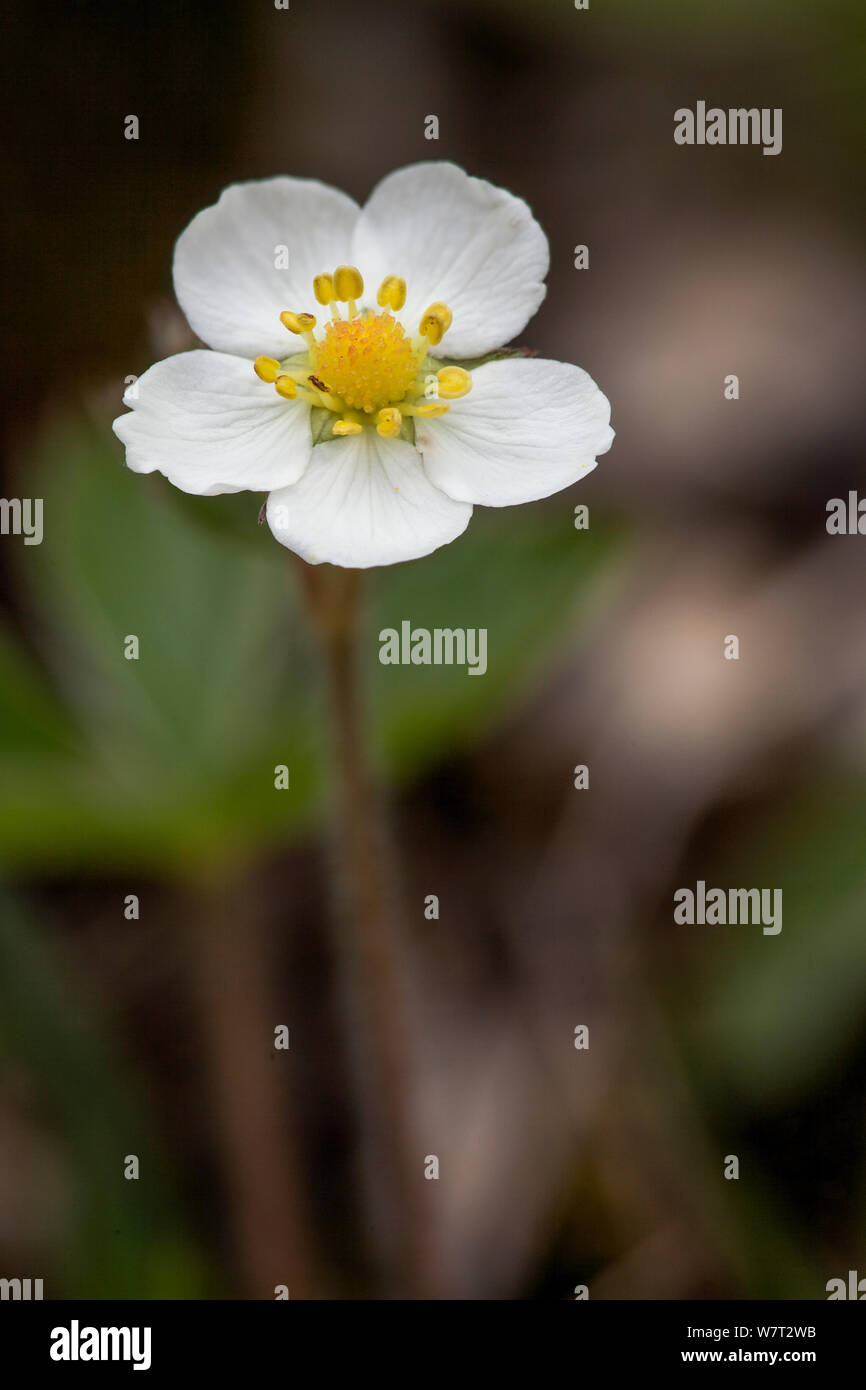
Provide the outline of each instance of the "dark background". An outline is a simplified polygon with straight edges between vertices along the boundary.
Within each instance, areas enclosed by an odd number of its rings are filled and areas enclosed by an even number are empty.
[[[563,0],[461,4],[150,3],[7,6],[3,45],[3,234],[8,286],[0,339],[5,495],[45,498],[45,543],[0,539],[5,608],[0,633],[0,1276],[45,1277],[47,1297],[271,1297],[278,1281],[297,1295],[380,1296],[358,1169],[359,1116],[328,910],[327,794],[317,668],[285,552],[255,522],[261,498],[188,499],[159,477],[129,476],[110,428],[128,375],[193,342],[173,303],[169,264],[176,235],[229,181],[281,173],[320,177],[362,200],[385,172],[418,159],[448,158],[526,198],[551,240],[549,295],[521,342],[587,368],[611,400],[617,440],[592,477],[572,491],[523,509],[476,513],[467,536],[430,558],[373,575],[368,645],[372,729],[399,847],[422,1152],[441,1158],[433,1195],[440,1292],[455,1298],[568,1298],[585,1281],[593,1298],[823,1298],[826,1280],[866,1266],[866,655],[863,538],[826,535],[826,501],[863,485],[863,79],[866,18],[855,2],[594,0],[586,13]],[[487,626],[489,673],[378,667],[376,632],[406,617],[423,626]],[[671,893],[701,877],[710,885],[783,888],[784,931],[674,925]],[[706,104],[784,108],[784,152],[674,145],[673,111]],[[291,764],[292,792],[273,792],[273,766]],[[141,635],[142,660],[121,659],[125,634]],[[291,1052],[272,1051],[277,1022],[291,1027]],[[740,662],[721,659],[726,634],[740,636]],[[573,790],[576,763],[590,765],[590,791]],[[590,530],[573,530],[575,503],[590,506]],[[590,246],[590,270],[573,269],[575,244]],[[571,1046],[577,1024],[590,1025],[589,1052]],[[128,1153],[141,1157],[139,1182],[122,1178]],[[740,400],[722,398],[726,374],[740,376]],[[727,1154],[740,1156],[740,1181],[723,1180]],[[426,114],[439,115],[439,142],[423,139]],[[141,919],[124,920],[127,894],[140,895]],[[428,893],[440,895],[440,920],[422,915]],[[139,141],[123,139],[128,113],[140,118]]]

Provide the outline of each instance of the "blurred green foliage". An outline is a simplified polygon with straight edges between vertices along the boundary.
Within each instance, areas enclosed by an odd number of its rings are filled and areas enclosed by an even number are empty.
[[[201,500],[180,494],[161,478],[131,475],[109,426],[78,410],[54,422],[22,469],[27,494],[44,498],[45,543],[16,549],[17,588],[28,645],[9,624],[0,634],[0,859],[6,873],[113,873],[127,869],[196,882],[209,865],[246,864],[317,820],[325,799],[324,711],[318,669],[288,555],[256,521],[259,499],[243,495]],[[568,506],[554,520],[528,508],[475,517],[467,537],[423,560],[371,576],[367,637],[371,732],[389,777],[404,779],[458,748],[511,709],[549,664],[619,548],[610,524],[576,532]],[[71,1179],[61,1265],[53,1274],[53,1291],[81,1297],[207,1297],[213,1295],[149,1130],[148,1109],[111,1035],[63,975],[45,936],[10,899],[0,899],[0,1049],[33,1079],[39,1116],[60,1144]],[[406,618],[416,626],[489,627],[489,667],[483,681],[456,667],[381,667],[377,632]],[[124,1153],[138,1154],[147,1181],[126,1183],[119,1162]],[[290,792],[274,790],[273,766],[290,766]],[[139,660],[124,658],[125,639],[139,637]]]
[[[195,874],[214,861],[248,860],[313,822],[323,804],[323,706],[319,674],[288,553],[255,523],[260,500],[247,494],[207,499],[185,497],[159,477],[138,477],[125,469],[121,447],[106,427],[76,413],[53,425],[25,469],[28,494],[45,498],[44,545],[17,549],[19,587],[39,652],[28,651],[9,629],[0,636],[0,860],[10,869],[134,866],[175,875]],[[468,535],[431,556],[372,576],[367,629],[372,731],[390,773],[406,777],[453,750],[512,708],[569,630],[618,544],[610,524],[576,532],[567,507],[554,518],[525,507],[474,516]],[[386,667],[378,665],[378,631],[407,619],[420,626],[489,627],[489,666],[483,681],[456,667]],[[274,791],[274,766],[290,766],[290,792]],[[123,643],[130,634],[139,638],[140,659],[126,660]]]
[[[53,1135],[63,1158],[64,1185],[60,1236],[55,1253],[57,1263],[46,1280],[47,1297],[180,1299],[216,1296],[165,1175],[170,1169],[152,1139],[148,1105],[108,1026],[101,1025],[80,999],[76,999],[42,936],[5,892],[0,895],[0,1060],[11,1060],[32,1079],[32,1123]],[[123,1159],[129,1153],[139,1157],[141,1178],[135,1182],[123,1176]]]
[[[817,1088],[862,1039],[866,1014],[866,786],[858,782],[814,788],[793,803],[758,839],[733,847],[724,865],[718,865],[718,883],[778,887],[783,891],[783,929],[776,937],[762,935],[761,927],[729,926],[704,963],[706,976],[699,1000],[688,1007],[687,1028],[703,1069],[751,1104],[783,1106]]]

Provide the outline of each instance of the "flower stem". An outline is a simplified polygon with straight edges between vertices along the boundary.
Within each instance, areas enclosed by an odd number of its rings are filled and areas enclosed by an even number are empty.
[[[397,931],[398,910],[379,799],[366,754],[370,739],[364,722],[360,652],[362,572],[301,564],[302,581],[322,649],[331,714],[338,864],[338,946],[351,1049],[360,1104],[368,1201],[379,1237],[379,1256],[387,1295],[405,1298],[426,1298],[435,1296],[423,1152],[415,1137],[412,1116],[412,1077],[404,968]]]

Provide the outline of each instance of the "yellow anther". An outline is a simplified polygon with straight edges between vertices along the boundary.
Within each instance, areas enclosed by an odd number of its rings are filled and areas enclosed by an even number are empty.
[[[324,306],[331,304],[335,297],[333,278],[328,274],[323,273],[314,277],[313,284],[314,295],[318,303]]]
[[[402,418],[401,411],[395,407],[389,407],[379,411],[377,418],[377,431],[379,435],[388,438],[393,438],[399,436],[402,424]]]
[[[424,418],[434,418],[441,417],[449,411],[450,407],[447,403],[434,402],[422,405],[415,405],[403,403],[401,408],[404,414],[416,416]]]
[[[439,394],[442,399],[456,399],[466,395],[472,388],[472,379],[469,372],[459,366],[450,366],[440,369],[437,373]]]
[[[293,400],[297,398],[298,391],[297,384],[292,376],[288,374],[282,373],[276,379],[274,383],[276,392],[282,397],[288,400]]]
[[[357,300],[363,292],[364,285],[362,277],[358,269],[352,266],[342,265],[335,270],[333,277],[333,297],[340,302],[349,302]]]
[[[261,380],[268,383],[272,383],[276,380],[277,374],[280,370],[280,362],[268,356],[258,356],[254,362],[254,370]]]
[[[419,332],[424,337],[433,345],[437,345],[452,324],[452,314],[448,306],[440,302],[436,302],[428,307],[420,321]]]
[[[280,321],[288,331],[302,336],[316,327],[316,319],[314,315],[307,313],[295,313],[291,311],[285,311],[280,314]]]
[[[340,419],[335,422],[333,426],[333,434],[338,437],[358,434],[362,432],[362,426],[359,422],[348,419]]]
[[[405,280],[395,275],[388,275],[382,282],[377,293],[377,303],[380,307],[398,311],[402,309],[405,303],[407,289]]]

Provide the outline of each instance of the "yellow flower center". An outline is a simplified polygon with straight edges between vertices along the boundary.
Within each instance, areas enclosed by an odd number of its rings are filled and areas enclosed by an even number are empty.
[[[336,437],[360,433],[365,426],[374,424],[380,436],[397,437],[402,433],[404,417],[444,415],[449,409],[448,401],[464,396],[472,387],[471,374],[454,364],[433,371],[427,360],[430,347],[438,345],[453,320],[449,308],[440,301],[429,306],[421,318],[417,336],[410,338],[393,312],[402,309],[406,298],[406,283],[397,275],[386,276],[377,293],[378,310],[358,308],[364,282],[356,267],[340,266],[331,274],[325,273],[315,276],[312,289],[319,304],[329,307],[330,317],[317,337],[315,316],[286,310],[280,316],[286,329],[303,337],[308,349],[304,365],[288,358],[283,365],[275,358],[259,356],[253,365],[257,375],[287,401],[301,400],[334,413],[331,431]],[[339,304],[346,304],[345,318],[340,311]]]
[[[328,391],[341,398],[348,407],[371,413],[381,407],[403,400],[409,387],[418,377],[418,356],[399,321],[387,313],[369,314],[347,321],[343,319],[326,323],[324,338],[317,340],[315,375],[328,386]]]

